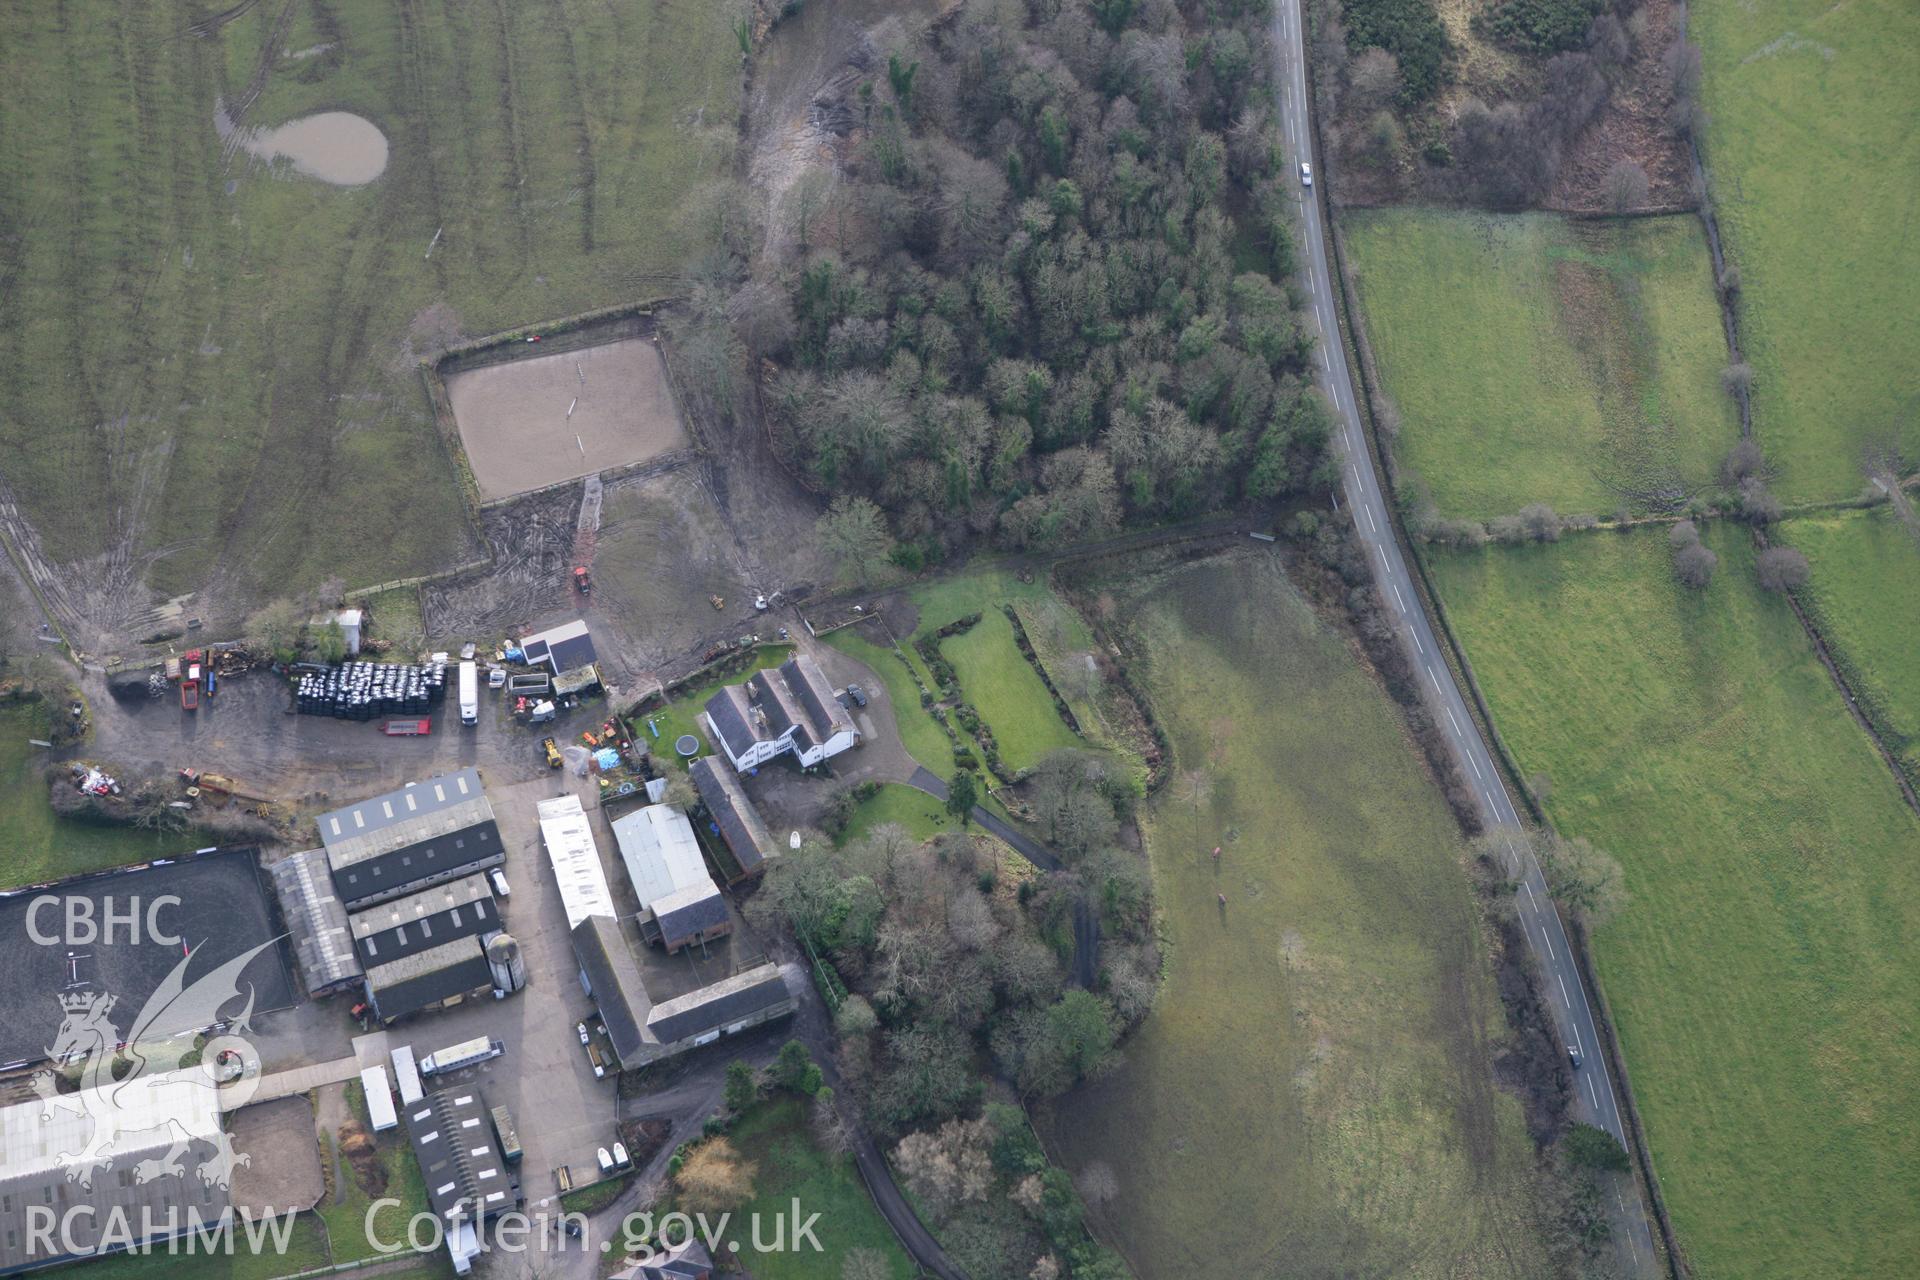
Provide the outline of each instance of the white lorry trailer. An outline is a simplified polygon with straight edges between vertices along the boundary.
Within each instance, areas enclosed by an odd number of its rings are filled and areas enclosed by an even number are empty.
[[[463,725],[472,726],[477,724],[479,701],[479,690],[477,666],[474,661],[463,661],[459,668],[459,692],[461,720]]]

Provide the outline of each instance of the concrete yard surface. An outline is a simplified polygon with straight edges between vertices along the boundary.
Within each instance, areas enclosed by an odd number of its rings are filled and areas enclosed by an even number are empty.
[[[501,498],[645,460],[684,446],[688,438],[673,402],[660,352],[649,338],[629,338],[599,346],[515,360],[456,372],[447,377],[447,391],[471,470],[483,499]]]

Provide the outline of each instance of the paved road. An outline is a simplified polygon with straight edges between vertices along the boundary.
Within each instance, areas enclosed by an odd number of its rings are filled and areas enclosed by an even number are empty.
[[[1472,719],[1412,583],[1365,441],[1337,323],[1320,201],[1302,199],[1303,282],[1318,339],[1318,378],[1340,423],[1339,438],[1345,457],[1344,492],[1381,592],[1398,623],[1417,669],[1428,683],[1450,743],[1467,770],[1489,832],[1502,839],[1519,883],[1519,919],[1543,974],[1548,1003],[1566,1046],[1577,1051],[1584,1064],[1574,1071],[1575,1117],[1608,1130],[1625,1145],[1626,1134],[1589,1002],[1560,919],[1549,900],[1543,875],[1529,848],[1511,837],[1522,827],[1488,749]],[[1274,17],[1274,43],[1279,57],[1280,115],[1291,167],[1313,157],[1301,0],[1281,0]],[[1616,1194],[1616,1234],[1626,1239],[1622,1260],[1634,1275],[1657,1272],[1648,1216],[1637,1200]]]

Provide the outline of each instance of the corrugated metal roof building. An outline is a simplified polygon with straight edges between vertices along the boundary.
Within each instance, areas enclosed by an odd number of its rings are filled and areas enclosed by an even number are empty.
[[[497,907],[485,875],[476,873],[461,879],[433,886],[356,913],[350,919],[350,927],[363,964],[382,965],[454,940],[502,929]]]
[[[471,767],[320,815],[318,826],[339,895],[350,912],[401,896],[421,888],[503,863],[504,848],[477,770]]]
[[[231,1214],[231,1195],[218,1179],[205,1183],[200,1175],[212,1161],[223,1132],[217,1093],[206,1075],[198,1070],[147,1074],[137,1080],[66,1096],[51,1105],[37,1098],[0,1108],[0,1274],[98,1253],[104,1243],[112,1252],[134,1243],[165,1240],[200,1225],[213,1228]],[[100,1124],[113,1126],[112,1167],[92,1166],[89,1186],[69,1180],[66,1156],[86,1151]],[[180,1172],[139,1182],[136,1173],[141,1160],[163,1160],[178,1140],[189,1144]],[[32,1229],[50,1211],[52,1234]]]
[[[622,859],[643,913],[657,900],[703,884],[711,888],[712,882],[692,826],[682,811],[672,805],[660,804],[641,807],[620,816],[611,823]]]
[[[576,929],[582,920],[594,915],[614,916],[615,910],[591,826],[577,795],[566,795],[538,802],[536,806],[541,835],[562,896],[569,929]]]
[[[360,979],[364,970],[355,949],[346,910],[335,889],[324,848],[295,853],[268,868],[294,944],[295,953],[310,995],[322,995]]]
[[[368,969],[366,976],[367,995],[380,1019],[388,1022],[411,1013],[445,1005],[493,987],[493,973],[483,944],[477,936],[461,937]]]

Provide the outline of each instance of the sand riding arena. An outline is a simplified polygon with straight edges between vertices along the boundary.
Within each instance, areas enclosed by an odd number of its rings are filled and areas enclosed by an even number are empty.
[[[514,356],[445,372],[445,387],[459,436],[481,501],[497,500],[585,476],[637,464],[685,446],[689,441],[674,403],[660,352],[650,334],[563,350],[542,350],[529,342],[513,348]]]

